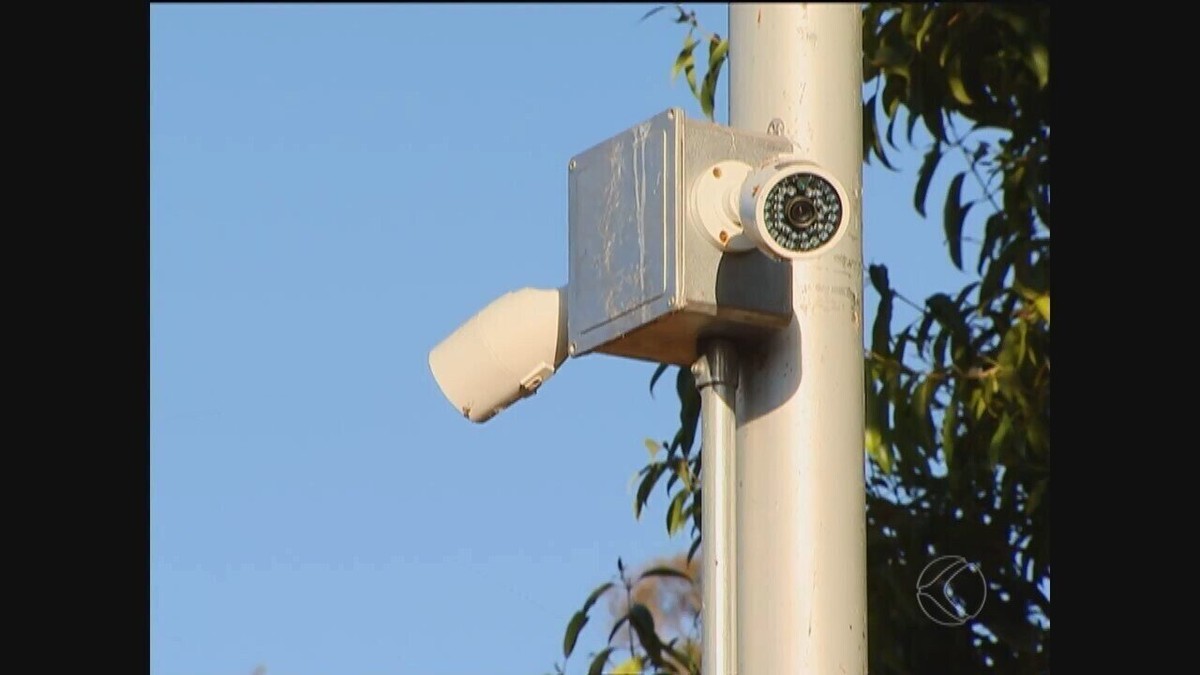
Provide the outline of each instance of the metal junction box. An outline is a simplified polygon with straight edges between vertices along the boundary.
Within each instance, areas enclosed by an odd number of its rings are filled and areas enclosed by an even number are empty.
[[[709,336],[756,339],[789,323],[791,315],[791,264],[773,261],[756,249],[724,253],[706,237],[691,205],[689,192],[700,176],[719,161],[736,160],[754,166],[792,151],[792,143],[784,137],[748,132],[685,117],[682,109],[670,109],[577,155],[569,163],[569,239],[568,336],[572,356],[595,352],[686,366],[697,360],[697,340]]]

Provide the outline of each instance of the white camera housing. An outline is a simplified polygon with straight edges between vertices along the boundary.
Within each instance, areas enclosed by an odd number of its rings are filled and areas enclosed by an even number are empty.
[[[474,315],[436,346],[429,354],[429,366],[441,391],[453,406],[472,422],[481,423],[490,419],[516,401],[532,395],[552,376],[567,357],[566,289],[545,289],[525,288],[501,296]]]
[[[766,255],[778,260],[806,259],[826,253],[838,243],[848,230],[850,201],[843,185],[827,171],[807,160],[793,156],[778,157],[754,170],[742,181],[737,199],[741,233]]]

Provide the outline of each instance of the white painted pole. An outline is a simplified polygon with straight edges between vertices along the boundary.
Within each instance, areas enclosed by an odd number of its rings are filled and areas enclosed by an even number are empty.
[[[776,130],[796,142],[799,152],[832,172],[845,185],[850,197],[851,228],[831,252],[810,260],[792,262],[794,318],[789,328],[768,340],[759,352],[743,351],[738,404],[736,511],[736,637],[738,675],[864,675],[867,663],[863,398],[861,184],[861,11],[857,4],[730,4],[730,126],[762,132]]]
[[[712,339],[701,343],[701,356],[691,368],[701,399],[703,465],[701,469],[702,509],[702,666],[704,675],[732,675],[735,671],[735,571],[734,472],[736,432],[736,394],[738,383],[737,351],[734,344],[726,340]]]

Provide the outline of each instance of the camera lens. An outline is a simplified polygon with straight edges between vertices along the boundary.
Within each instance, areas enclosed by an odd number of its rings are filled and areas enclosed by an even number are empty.
[[[842,210],[844,206],[837,191],[831,183],[817,174],[801,171],[782,177],[769,191],[763,207],[766,229],[776,244],[787,250],[799,252],[813,251],[831,241],[842,224]]]
[[[818,215],[817,208],[809,198],[802,196],[791,199],[784,208],[786,216],[789,225],[796,229],[806,229],[811,226],[816,222]]]

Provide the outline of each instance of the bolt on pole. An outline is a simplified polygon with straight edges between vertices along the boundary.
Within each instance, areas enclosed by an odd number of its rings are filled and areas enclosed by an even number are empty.
[[[729,125],[736,128],[781,134],[791,139],[800,153],[830,170],[847,189],[852,216],[846,236],[824,255],[792,262],[793,318],[790,325],[753,351],[743,351],[738,401],[735,505],[736,557],[736,674],[787,673],[791,675],[864,675],[867,662],[863,411],[861,167],[861,11],[857,4],[729,4],[730,63]]]

